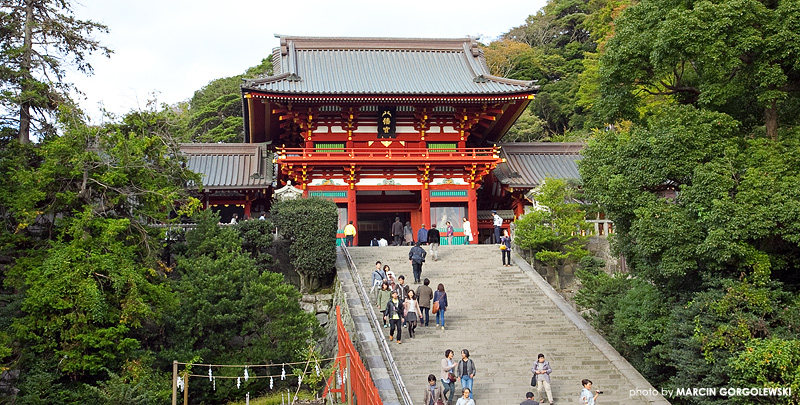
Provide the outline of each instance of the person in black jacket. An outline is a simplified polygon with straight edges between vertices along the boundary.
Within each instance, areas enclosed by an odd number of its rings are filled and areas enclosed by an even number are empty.
[[[420,245],[422,241],[418,240],[415,246],[410,249],[409,254],[409,259],[412,266],[414,278],[415,283],[420,283],[421,274],[422,268],[427,253]]]
[[[402,337],[402,330],[403,314],[401,302],[398,298],[398,292],[394,290],[391,295],[392,297],[387,304],[384,313],[384,319],[389,321],[390,325],[389,340],[392,341],[395,330],[397,330],[397,343],[400,344]]]
[[[434,261],[438,261],[438,250],[440,243],[440,231],[436,228],[436,224],[433,224],[428,232],[428,238],[427,243],[431,246],[431,250],[434,258]]]

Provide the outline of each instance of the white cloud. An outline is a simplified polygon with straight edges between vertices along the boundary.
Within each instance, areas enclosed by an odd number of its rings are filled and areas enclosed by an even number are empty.
[[[290,2],[237,0],[225,2],[205,0],[141,0],[134,2],[99,0],[84,0],[75,9],[76,18],[93,20],[108,25],[110,34],[98,36],[102,43],[115,51],[110,60],[95,55],[91,59],[96,74],[89,78],[76,73],[68,76],[88,97],[81,105],[94,117],[99,117],[97,104],[102,102],[110,111],[120,114],[144,105],[150,93],[158,92],[159,102],[175,103],[190,98],[194,91],[217,78],[239,74],[269,55],[272,48],[279,45],[273,34],[305,36],[443,37],[451,38],[482,35],[496,37],[516,26],[523,24],[526,18],[544,6],[545,0],[507,0],[502,3],[470,0],[458,1],[412,0],[381,2],[361,0],[331,1],[296,0]]]

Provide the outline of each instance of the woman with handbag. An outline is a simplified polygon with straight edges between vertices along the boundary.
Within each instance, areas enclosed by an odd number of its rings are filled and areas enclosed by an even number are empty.
[[[443,284],[439,282],[437,289],[434,293],[433,298],[433,310],[436,315],[436,325],[437,327],[441,326],[441,329],[444,330],[445,320],[444,316],[446,309],[448,305],[447,298]]]
[[[444,353],[444,357],[441,361],[441,371],[442,369],[441,379],[444,389],[444,395],[447,400],[447,393],[450,392],[450,396],[447,402],[452,402],[455,395],[455,382],[457,379],[453,372],[457,364],[453,360],[454,352],[448,348]]]
[[[429,384],[425,391],[423,403],[425,405],[444,405],[445,399],[441,387],[437,386],[436,381],[436,376],[430,373],[427,379]]]

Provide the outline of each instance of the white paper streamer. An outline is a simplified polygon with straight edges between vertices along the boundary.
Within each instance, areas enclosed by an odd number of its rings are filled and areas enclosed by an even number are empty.
[[[273,378],[274,377],[270,376],[270,390],[272,390],[274,385]]]
[[[212,382],[213,386],[213,389],[215,392],[216,388],[216,377],[214,377]]]
[[[241,384],[241,378],[239,377],[237,377],[237,389],[239,389]]]
[[[304,376],[300,375],[298,377],[298,387],[300,387],[302,383],[303,377]]]
[[[286,378],[286,373],[284,365],[282,365],[281,380],[285,380]]]
[[[208,370],[209,381],[212,381],[213,379],[212,370],[210,366]]]
[[[181,392],[185,391],[184,390],[184,380],[181,378],[183,377],[177,377],[177,382],[176,380],[177,385],[180,389]]]
[[[319,376],[321,372],[320,369],[319,365],[317,363],[315,366],[316,371],[316,375]]]
[[[245,381],[248,381],[249,377],[248,371],[246,366],[245,368],[244,371],[244,377]]]

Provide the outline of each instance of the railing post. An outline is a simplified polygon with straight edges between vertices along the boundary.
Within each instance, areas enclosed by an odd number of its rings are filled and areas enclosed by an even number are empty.
[[[352,386],[351,379],[352,375],[351,374],[350,353],[346,353],[346,380],[347,400],[347,404],[352,405]]]
[[[189,388],[188,379],[189,381],[188,375],[188,371],[184,371],[184,396],[183,394],[184,401],[184,405],[188,405],[189,404],[188,399]]]
[[[173,366],[172,389],[172,400],[171,405],[177,405],[177,388],[178,368],[178,364],[177,360],[173,360]]]

